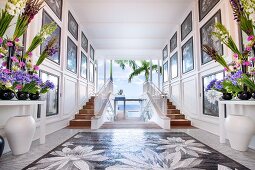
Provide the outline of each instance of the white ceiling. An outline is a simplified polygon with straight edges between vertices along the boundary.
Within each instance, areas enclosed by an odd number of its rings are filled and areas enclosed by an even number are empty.
[[[72,0],[71,4],[73,9],[86,30],[87,35],[92,42],[93,45],[96,50],[96,57],[99,58],[145,58],[161,58],[162,49],[169,40],[170,35],[176,28],[187,9],[191,4],[193,0]]]

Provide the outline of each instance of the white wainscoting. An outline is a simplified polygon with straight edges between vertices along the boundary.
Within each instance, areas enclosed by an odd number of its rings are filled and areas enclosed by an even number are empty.
[[[185,80],[183,80],[181,88],[182,88],[182,107],[183,111],[187,116],[191,116],[197,114],[197,108],[195,107],[198,101],[197,94],[196,82],[196,78],[194,77],[190,78]]]
[[[73,113],[74,109],[75,111],[77,107],[77,80],[73,79],[65,78],[65,88],[64,92],[65,90],[64,97],[64,114],[68,114],[68,115]]]
[[[87,37],[89,41],[89,47],[92,43],[87,34],[86,26],[81,24],[82,23],[80,19],[76,14],[74,9],[72,9],[71,2],[67,1],[63,1],[62,20],[59,20],[52,10],[45,3],[44,9],[53,19],[61,28],[61,42],[60,61],[59,65],[51,61],[46,59],[44,63],[40,67],[41,69],[57,76],[59,76],[59,93],[59,111],[58,115],[47,117],[46,123],[47,123],[46,129],[46,133],[49,134],[56,131],[68,126],[69,122],[74,116],[89,97],[90,94],[94,94],[94,88],[95,84],[88,81],[80,76],[80,66],[81,50],[87,57],[87,68],[89,73],[89,62],[95,63],[89,56],[89,50],[87,52],[81,48],[81,31],[83,31]],[[67,36],[70,37],[77,46],[77,73],[73,73],[67,70],[66,71],[67,59]],[[2,106],[1,105],[0,112],[0,135],[5,136],[3,128],[7,120],[11,117],[19,114],[19,108],[12,107],[12,109]],[[30,45],[30,44],[34,36],[40,31],[42,23],[42,9],[34,19],[28,29],[27,42],[26,46]],[[68,11],[71,11],[77,22],[79,26],[79,37],[76,41],[68,31]],[[37,48],[33,53],[35,57],[33,58],[33,62],[36,62],[38,57],[35,56],[40,56],[40,48]],[[6,0],[0,0],[0,6],[4,7]],[[6,145],[4,153],[10,151],[6,140]],[[37,127],[36,133],[34,139],[38,139],[39,136]],[[33,115],[37,113],[37,109],[35,106]],[[10,30],[9,32],[11,35],[13,31]]]
[[[169,51],[169,57],[163,61],[164,64],[167,60],[169,61],[171,56],[177,52],[178,52],[178,77],[174,79],[164,83],[162,89],[166,92],[169,88],[169,93],[168,95],[172,101],[182,113],[186,115],[186,117],[192,121],[192,125],[199,128],[203,129],[211,133],[218,135],[219,133],[219,118],[217,117],[208,116],[203,114],[203,104],[202,91],[203,93],[202,77],[209,74],[219,71],[223,70],[223,68],[213,61],[203,65],[201,63],[200,28],[219,10],[221,10],[222,15],[222,21],[225,26],[229,29],[235,40],[239,43],[239,32],[238,27],[235,21],[233,20],[232,11],[228,0],[221,0],[210,12],[202,21],[199,21],[198,14],[198,1],[194,1],[192,5],[187,10],[181,18],[180,23],[168,38],[170,38],[165,42],[170,46],[169,40],[177,30],[178,37],[177,48],[171,52]],[[182,45],[185,44],[190,37],[193,37],[194,63],[194,70],[186,74],[182,74]],[[190,12],[191,10],[193,14],[193,29],[191,33],[181,42],[181,24],[186,17]],[[224,54],[227,60],[231,61],[232,52],[224,46]],[[250,145],[250,148],[255,148],[255,136]],[[255,114],[246,112],[250,117],[255,120]],[[164,45],[162,48],[166,47]]]

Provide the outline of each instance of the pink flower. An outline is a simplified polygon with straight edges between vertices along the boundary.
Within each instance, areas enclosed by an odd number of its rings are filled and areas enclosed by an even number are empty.
[[[250,66],[252,64],[248,61],[244,61],[246,62],[241,63],[246,66]]]
[[[16,37],[15,42],[19,42],[20,41],[18,37],[17,39]]]
[[[31,57],[33,55],[32,52],[30,52],[27,54]]]
[[[246,51],[250,52],[252,48],[249,46],[247,46],[246,49]]]
[[[14,56],[10,58],[13,60],[11,61],[15,62],[19,62],[19,60]]]
[[[252,61],[255,61],[255,57],[249,59]]]
[[[9,69],[3,69],[3,72],[8,74],[11,73]]]
[[[224,71],[228,71],[228,70],[225,66]]]
[[[0,58],[3,58],[3,56],[4,55],[0,54]]]
[[[7,65],[7,62],[3,62],[2,65],[4,67],[8,66]]]
[[[239,55],[236,53],[232,56],[237,59],[238,59]]]
[[[25,63],[24,62],[20,62],[19,65],[20,67],[24,67],[25,65]]]
[[[13,43],[12,42],[8,42],[5,44],[9,47],[13,46]]]
[[[0,39],[0,44],[4,43],[3,42],[3,39],[1,37]]]
[[[39,66],[35,65],[34,68],[35,71],[38,71],[39,70]]]
[[[253,37],[255,36],[252,35],[248,36],[247,40],[250,41],[251,41],[255,38]]]
[[[23,85],[19,84],[15,87],[17,90],[21,90],[22,88],[22,86]]]

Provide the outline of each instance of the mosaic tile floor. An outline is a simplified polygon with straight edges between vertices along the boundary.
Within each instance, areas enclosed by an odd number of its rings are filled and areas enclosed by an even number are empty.
[[[29,152],[25,154],[18,156],[12,156],[11,152],[4,154],[0,161],[0,170],[20,170],[27,166],[36,160],[43,156],[56,147],[76,134],[80,132],[108,133],[112,133],[116,135],[113,136],[119,136],[116,134],[126,134],[126,136],[137,133],[140,134],[147,132],[151,132],[160,134],[166,132],[183,132],[189,135],[198,140],[202,143],[212,148],[221,153],[252,170],[255,170],[255,150],[250,149],[246,152],[239,152],[234,150],[230,148],[229,143],[223,144],[219,144],[219,137],[206,131],[199,129],[173,129],[168,131],[161,129],[101,129],[94,131],[87,129],[62,129],[58,131],[46,136],[46,142],[44,145],[40,145],[38,140],[34,141]],[[119,164],[122,162],[115,161]],[[223,169],[222,165],[220,168]]]
[[[183,132],[165,132],[161,133],[151,132],[136,132],[132,133],[114,132],[103,133],[95,132],[81,132],[74,136],[28,166],[23,169],[30,170],[38,170],[42,169],[53,170],[59,169],[64,170],[85,170],[96,169],[119,170],[138,170],[146,169],[150,170],[169,169],[222,169],[229,170],[233,169],[240,170],[246,170],[247,168],[204,144]]]

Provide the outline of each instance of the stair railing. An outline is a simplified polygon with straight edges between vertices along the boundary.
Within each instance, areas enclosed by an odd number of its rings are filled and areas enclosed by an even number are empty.
[[[150,115],[151,121],[153,121],[157,124],[164,129],[170,129],[170,117],[169,119],[166,115],[167,111],[167,99],[166,94],[165,94],[158,89],[152,82],[145,82],[143,86],[144,96],[145,101],[148,102],[142,113],[147,113]],[[149,110],[149,114],[148,112]]]
[[[145,122],[149,121],[152,117],[151,105],[151,101],[149,100],[145,100],[142,102],[147,102],[143,108],[142,107],[141,115],[141,119]]]
[[[159,89],[158,88],[153,82],[145,82],[144,85],[144,93],[146,93],[150,94],[150,95],[152,99],[152,103],[153,101],[156,105],[159,112],[161,112],[161,114],[166,115],[167,113],[167,94],[164,93]]]
[[[105,106],[106,108],[106,103],[108,102],[110,94],[113,92],[113,84],[112,80],[109,79],[99,91],[95,94],[94,105],[94,115],[101,115],[104,110]]]

